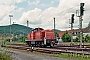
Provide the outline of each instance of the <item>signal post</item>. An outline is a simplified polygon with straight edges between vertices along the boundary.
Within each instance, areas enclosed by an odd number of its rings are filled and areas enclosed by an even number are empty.
[[[73,28],[74,18],[74,14],[72,14],[71,17],[71,22],[70,20],[71,28],[71,44],[70,44],[72,47],[73,43],[73,33],[72,35],[73,31],[72,33]]]
[[[80,38],[80,48],[82,48],[82,32],[83,34],[82,29],[82,23],[83,19],[82,18],[84,14],[84,10],[83,6],[84,8],[84,3],[80,3],[80,16],[78,10],[76,12],[76,16],[79,17],[79,26]],[[77,14],[78,12],[78,16]]]

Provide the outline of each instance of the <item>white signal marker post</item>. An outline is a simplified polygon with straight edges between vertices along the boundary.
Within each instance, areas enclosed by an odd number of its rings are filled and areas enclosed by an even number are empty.
[[[13,15],[9,15],[10,19],[10,42],[11,40],[11,17],[13,17]]]

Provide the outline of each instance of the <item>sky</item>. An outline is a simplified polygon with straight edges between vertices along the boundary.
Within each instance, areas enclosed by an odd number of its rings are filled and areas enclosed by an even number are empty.
[[[14,24],[18,24],[22,25],[27,26],[27,19],[29,22],[29,27],[34,28],[40,27],[44,29],[52,29],[54,28],[53,24],[54,26],[54,17],[55,19],[55,26],[56,24],[55,28],[61,30],[67,30],[71,29],[68,27],[70,27],[69,20],[71,19],[71,15],[74,14],[75,14],[75,15],[74,19],[75,18],[73,26],[73,29],[78,29],[79,27],[79,17],[76,16],[76,10],[78,10],[79,12],[80,8],[80,3],[85,3],[84,8],[85,9],[84,14],[82,18],[83,18],[82,26],[83,28],[87,27],[89,22],[90,22],[90,0],[0,0],[0,26],[10,25],[10,19],[9,15],[13,15],[13,17],[11,17],[11,23],[12,25],[14,21]]]

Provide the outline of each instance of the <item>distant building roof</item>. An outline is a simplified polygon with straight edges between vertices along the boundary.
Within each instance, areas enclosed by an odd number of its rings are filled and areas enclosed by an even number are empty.
[[[70,35],[71,30],[67,30],[65,31],[60,31],[59,33],[59,37],[63,37],[61,36],[67,31]]]
[[[89,26],[85,28],[84,28],[80,30],[81,29],[73,29],[72,32],[73,36],[77,36],[80,32],[86,33],[90,33],[90,26]],[[59,33],[59,37],[63,37],[61,36],[67,31],[69,35],[71,32],[71,30],[67,30],[65,31],[60,31]]]

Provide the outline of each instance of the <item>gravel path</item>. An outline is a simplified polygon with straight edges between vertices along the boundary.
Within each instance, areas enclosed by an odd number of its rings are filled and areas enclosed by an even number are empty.
[[[48,56],[37,54],[35,54],[31,53],[31,54],[19,52],[18,51],[14,51],[14,52],[11,56],[12,60],[66,60],[68,59],[64,59],[55,57]]]
[[[21,52],[14,50],[5,50],[7,51],[8,51],[9,54],[12,59],[13,60],[69,60],[71,59],[66,59],[55,57],[48,56],[40,54],[33,53]],[[5,49],[2,50],[4,51]]]

